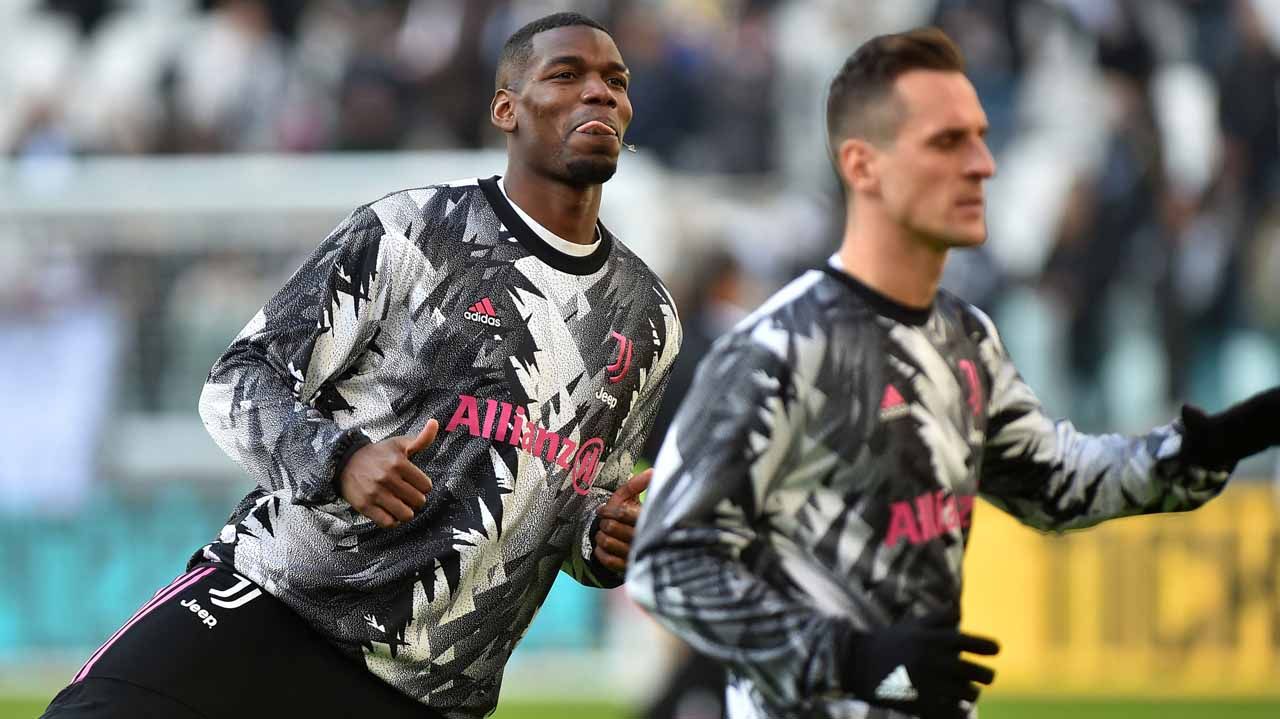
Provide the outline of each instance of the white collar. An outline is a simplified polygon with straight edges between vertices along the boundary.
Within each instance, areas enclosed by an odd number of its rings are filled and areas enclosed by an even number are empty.
[[[507,193],[503,179],[499,179],[498,186],[510,205],[524,222],[544,241],[554,249],[564,254],[581,257],[591,255],[601,244],[600,228],[596,226],[596,239],[593,243],[586,245],[571,242],[560,237],[536,221],[514,202]]]

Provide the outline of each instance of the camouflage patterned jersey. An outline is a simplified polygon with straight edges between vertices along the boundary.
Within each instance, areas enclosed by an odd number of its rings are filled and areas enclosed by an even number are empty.
[[[629,474],[648,430],[681,338],[670,294],[649,269],[601,226],[598,248],[583,257],[559,251],[523,221],[493,177],[398,192],[353,211],[250,322],[213,368],[199,404],[203,421],[218,444],[257,480],[216,540],[192,559],[224,561],[293,608],[318,631],[389,684],[451,717],[481,717],[495,707],[504,665],[562,568],[583,584],[615,587],[622,580],[593,559],[590,531],[595,511]],[[411,522],[381,530],[337,495],[334,467],[368,441],[418,433],[430,417],[440,421],[440,435],[413,461],[435,481],[426,506]]]
[[[631,596],[699,650],[729,665],[728,708],[733,719],[801,717],[903,717],[841,695],[843,665],[859,658],[838,655],[837,640],[848,627],[867,629],[959,608],[962,560],[978,494],[1030,526],[1050,531],[1082,527],[1121,515],[1193,509],[1218,493],[1227,476],[1179,464],[1180,427],[1163,426],[1142,437],[1087,436],[1044,415],[1035,396],[1018,375],[988,317],[944,291],[927,311],[897,305],[833,267],[800,276],[712,348],[663,445],[632,550],[628,587]]]

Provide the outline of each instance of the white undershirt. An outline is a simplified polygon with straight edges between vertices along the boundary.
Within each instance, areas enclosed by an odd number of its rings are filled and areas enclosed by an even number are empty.
[[[564,254],[581,257],[592,254],[601,244],[600,228],[596,226],[596,239],[593,243],[586,245],[571,242],[560,237],[536,221],[517,205],[509,196],[506,191],[503,179],[499,179],[498,185],[508,202],[522,220],[543,240],[554,249]]]

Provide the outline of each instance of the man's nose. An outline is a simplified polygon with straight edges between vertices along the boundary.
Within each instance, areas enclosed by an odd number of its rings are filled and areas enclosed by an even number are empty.
[[[987,179],[995,175],[996,171],[995,160],[984,139],[978,139],[969,157],[966,169],[968,174],[983,180]]]
[[[585,80],[581,99],[588,104],[604,104],[610,107],[617,107],[617,100],[607,83],[600,76],[588,76]]]

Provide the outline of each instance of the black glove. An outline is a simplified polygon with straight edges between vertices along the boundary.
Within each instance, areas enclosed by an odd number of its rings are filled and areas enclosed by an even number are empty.
[[[1211,415],[1192,405],[1184,405],[1182,409],[1183,437],[1180,458],[1189,465],[1211,470],[1232,470],[1238,461],[1272,446],[1280,444],[1280,386],[1258,394],[1219,413]]]
[[[999,645],[993,640],[962,633],[958,630],[958,613],[951,612],[928,619],[901,623],[870,632],[851,631],[845,642],[844,689],[855,697],[870,704],[890,708],[925,719],[964,719],[981,691],[975,683],[988,685],[995,677],[993,669],[962,659],[961,651],[990,656],[998,653]]]

